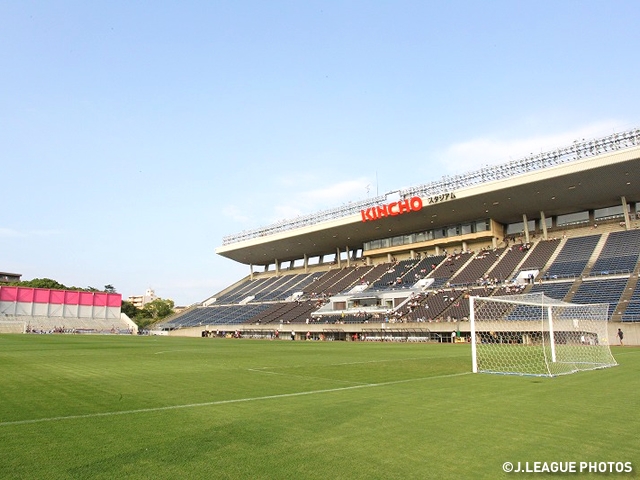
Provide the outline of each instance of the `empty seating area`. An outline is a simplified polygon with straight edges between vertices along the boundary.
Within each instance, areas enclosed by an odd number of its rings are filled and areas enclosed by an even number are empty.
[[[547,282],[536,284],[531,288],[530,293],[544,293],[548,297],[558,300],[564,300],[568,293],[574,282],[572,281],[565,281],[561,282]]]
[[[300,275],[289,275],[281,277],[279,280],[263,286],[261,290],[255,294],[253,301],[269,301],[284,300],[289,296],[297,291],[302,291],[306,285],[308,285],[312,279],[310,274],[302,274]]]
[[[297,302],[278,302],[280,303],[271,304],[264,310],[258,312],[247,321],[247,323],[258,324],[267,324],[277,320],[297,306]]]
[[[230,304],[237,303],[248,297],[253,293],[250,293],[259,291],[261,287],[271,279],[267,278],[260,278],[262,279],[253,280],[237,286],[230,291],[216,298],[216,302],[223,304]]]
[[[470,304],[468,298],[471,296],[478,297],[501,296],[517,294],[523,292],[525,286],[487,286],[473,288],[462,295],[463,296],[458,298],[443,312],[446,317],[455,320],[468,320],[470,313]]]
[[[339,282],[343,277],[350,272],[347,270],[335,269],[327,271],[323,274],[317,274],[313,276],[313,281],[308,286],[308,293],[312,295],[318,295],[334,293],[339,293],[332,290],[332,286]]]
[[[628,282],[628,278],[616,278],[614,279],[603,279],[584,281],[580,286],[572,298],[572,303],[586,304],[595,303],[609,303],[609,318],[610,318],[621,297]]]
[[[622,322],[640,322],[640,282],[638,282],[630,298],[622,315]]]
[[[570,278],[580,276],[584,270],[596,246],[600,239],[600,235],[591,235],[589,236],[569,238],[564,245],[558,255],[544,275],[544,277],[553,279],[560,278]]]
[[[328,266],[326,271],[259,275],[253,280],[246,280],[217,297],[213,304],[195,307],[165,322],[161,327],[167,329],[227,325],[261,325],[280,329],[282,325],[326,324],[454,322],[469,320],[469,296],[488,296],[543,292],[547,297],[579,303],[609,303],[609,317],[622,305],[622,321],[640,321],[640,287],[636,288],[628,302],[620,303],[631,273],[636,270],[640,253],[640,230],[607,232],[606,243],[601,234],[572,237],[563,242],[557,239],[525,244],[512,244],[507,247],[433,256],[367,265],[363,263],[346,267]],[[370,309],[357,310],[350,292],[357,286],[359,292],[367,291],[381,300]],[[539,270],[542,274],[534,285],[512,283],[519,271]],[[530,314],[526,309],[511,307],[511,319],[529,318]],[[601,240],[602,249],[589,271],[588,264]],[[317,311],[330,300],[332,304],[330,310]],[[434,280],[431,284],[417,283],[424,278]],[[592,277],[582,277],[584,272],[591,273]]]
[[[420,270],[423,268],[428,276],[430,272],[435,270],[448,256],[444,254],[442,255],[426,256],[422,258],[418,266]]]
[[[180,316],[168,321],[165,325],[166,328],[181,328],[197,326],[226,325],[236,325],[244,323],[249,323],[251,319],[263,311],[269,308],[269,304],[249,304],[247,305],[233,305],[217,306],[199,307],[191,310]]]
[[[403,260],[391,265],[383,275],[378,280],[373,283],[372,287],[378,289],[382,289],[396,287],[401,287],[415,282],[411,282],[411,277],[409,274],[410,270],[414,267],[418,260]]]
[[[521,270],[537,270],[542,271],[560,244],[560,239],[554,239],[552,240],[540,241],[531,248],[529,254],[519,268]]]
[[[464,253],[449,255],[433,270],[429,277],[434,279],[433,288],[438,288],[443,286],[450,282],[450,280],[456,273],[469,259],[474,254],[471,252],[464,252]]]
[[[363,282],[363,278],[373,267],[363,267],[357,266],[355,267],[350,267],[346,273],[336,283],[331,286],[331,290],[336,293],[339,293],[349,289],[355,285]]]
[[[315,278],[310,274],[297,274],[295,275],[286,275],[279,277],[274,276],[249,281],[237,286],[228,292],[216,298],[216,305],[230,305],[239,303],[248,299],[252,301],[273,301],[284,300],[297,291],[303,291]]]
[[[521,244],[508,247],[506,252],[498,261],[492,269],[488,272],[488,276],[492,279],[494,279],[494,283],[500,282],[512,278],[515,269],[525,257],[528,253],[530,248],[530,244]]]
[[[610,233],[604,246],[590,272],[591,275],[603,275],[633,272],[636,267],[640,253],[640,230],[629,230],[627,231],[619,231]]]
[[[470,314],[469,296],[489,296],[493,293],[495,289],[491,288],[477,287],[465,292],[460,296],[455,298],[453,302],[449,302],[449,306],[443,313],[446,315],[445,320],[448,318],[454,321],[460,320],[467,321]]]
[[[389,269],[389,265],[387,263],[383,263],[375,266],[368,270],[365,274],[361,276],[359,284],[363,285],[367,285],[367,286],[371,285],[376,281]]]
[[[481,284],[488,272],[501,256],[505,248],[491,250],[487,249],[479,252],[473,256],[473,260],[469,262],[456,274],[449,281],[451,285],[459,286],[473,284]]]
[[[405,323],[410,322],[427,322],[438,321],[445,310],[450,306],[462,300],[469,301],[463,298],[465,294],[464,290],[458,290],[452,289],[447,291],[441,290],[422,294],[415,298],[412,305],[407,306],[405,312],[400,311],[394,316],[396,320],[399,320]],[[443,319],[451,321],[451,317]]]
[[[305,301],[307,302],[292,302],[281,304],[283,306],[264,319],[259,317],[253,319],[253,323],[268,324],[277,324],[304,323],[308,318],[311,322],[311,313],[317,309],[317,302]]]

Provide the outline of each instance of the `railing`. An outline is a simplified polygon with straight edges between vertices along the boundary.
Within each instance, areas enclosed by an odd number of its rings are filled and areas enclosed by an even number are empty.
[[[605,153],[640,146],[640,129],[635,129],[588,141],[575,141],[571,146],[557,149],[495,166],[488,166],[465,174],[443,177],[439,180],[394,192],[390,192],[374,198],[347,204],[340,207],[281,221],[267,226],[223,237],[223,246],[251,239],[265,236],[355,214],[363,210],[386,202],[388,194],[398,193],[402,199],[418,196],[429,197],[453,192],[487,182],[510,178],[527,173],[599,155]]]
[[[353,214],[358,213],[362,210],[378,205],[385,202],[388,194],[383,195],[362,201],[349,203],[340,207],[326,210],[320,212],[298,217],[294,219],[280,221],[271,225],[257,229],[244,231],[240,233],[223,237],[223,245],[226,245],[254,238],[266,236],[285,231],[305,226],[313,225],[321,221],[325,221],[348,216]]]
[[[628,275],[632,272],[628,269],[615,269],[611,270],[606,270],[592,271],[586,276],[589,277],[607,276],[620,275]]]
[[[548,275],[550,274],[546,273],[541,277],[544,280],[564,280],[581,278],[582,277],[581,273],[577,274],[566,273],[564,274],[554,274]]]

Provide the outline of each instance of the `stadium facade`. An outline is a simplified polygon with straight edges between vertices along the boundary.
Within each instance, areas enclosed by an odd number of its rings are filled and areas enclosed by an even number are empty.
[[[51,289],[0,285],[0,333],[137,333],[137,325],[121,312],[122,299],[121,294],[113,293]]]
[[[566,147],[431,182],[224,237],[215,253],[248,266],[248,275],[222,291],[158,324],[157,332],[171,335],[338,340],[463,342],[470,340],[469,298],[539,293],[558,301],[586,304],[607,304],[608,334],[595,340],[613,345],[620,343],[619,329],[623,331],[625,345],[640,343],[640,128],[601,138],[577,141]],[[98,292],[82,292],[0,286],[0,332],[48,331],[77,331],[91,333],[134,333],[138,328],[121,311],[121,295]],[[525,324],[508,324],[498,336],[518,343],[532,336]],[[557,334],[567,341],[593,337],[593,332],[567,329]]]
[[[554,299],[579,303],[609,303],[610,343],[615,345],[617,328],[625,327],[625,343],[640,343],[640,289],[638,283],[640,245],[640,128],[601,138],[577,141],[566,147],[431,182],[225,237],[215,253],[248,266],[247,277],[158,325],[163,334],[199,336],[228,335],[251,337],[337,340],[468,341],[469,297],[541,292]]]
[[[640,320],[640,292],[637,287],[640,252],[640,129],[635,129],[601,138],[577,141],[566,147],[431,182],[225,237],[215,253],[248,266],[248,276],[159,326],[172,334],[197,335],[226,332],[263,337],[291,331],[298,338],[346,339],[351,338],[453,341],[465,339],[469,295],[495,295],[539,291],[559,300],[610,304],[610,325],[625,325],[628,342],[637,337],[635,323]]]
[[[569,147],[453,177],[445,177],[439,181],[390,193],[362,202],[225,237],[217,253],[233,260],[250,265],[280,264],[288,261],[331,254],[351,248],[361,248],[370,242],[434,229],[433,245],[460,245],[471,238],[461,238],[460,234],[450,235],[449,229],[457,225],[479,220],[491,222],[490,230],[485,236],[502,240],[505,228],[524,219],[541,221],[542,229],[550,222],[546,220],[573,213],[617,206],[627,202],[635,203],[640,189],[631,182],[638,174],[638,129],[602,139],[574,144]],[[396,195],[402,202],[419,196],[424,207],[399,216],[385,210]],[[377,257],[376,248],[365,251],[365,257]],[[414,242],[414,249],[431,246],[427,243]],[[436,229],[448,229],[446,233],[439,235]],[[393,253],[407,248],[392,248]]]

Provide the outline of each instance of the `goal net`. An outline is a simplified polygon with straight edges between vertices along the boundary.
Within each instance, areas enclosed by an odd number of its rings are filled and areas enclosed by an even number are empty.
[[[473,372],[544,376],[553,376],[614,366],[618,365],[610,351],[608,332],[608,304],[573,304],[550,298],[541,293],[495,297],[470,297],[470,324],[471,332]]]

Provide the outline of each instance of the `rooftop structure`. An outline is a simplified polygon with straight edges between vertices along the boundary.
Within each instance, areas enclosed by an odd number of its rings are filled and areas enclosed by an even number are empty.
[[[640,201],[640,128],[597,139],[577,141],[566,147],[498,165],[385,194],[380,196],[225,237],[222,245],[215,250],[218,254],[253,267],[275,265],[276,271],[283,262],[302,262],[305,266],[310,258],[332,256],[350,258],[353,251],[362,251],[362,256],[366,258],[412,250],[428,249],[436,245],[446,248],[464,241],[465,229],[476,238],[480,235],[501,240],[509,231],[509,225],[521,224],[525,236],[531,221],[544,227],[558,225],[557,219],[578,212],[593,212],[601,209],[618,208],[629,211],[628,205]],[[399,245],[397,237],[416,235]]]

